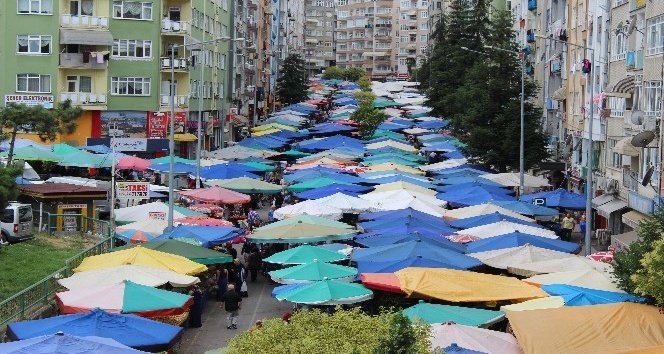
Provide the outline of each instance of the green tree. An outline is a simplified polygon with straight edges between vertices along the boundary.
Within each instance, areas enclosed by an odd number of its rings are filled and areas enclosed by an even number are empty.
[[[413,326],[409,318],[403,315],[404,314],[400,311],[393,315],[390,323],[389,330],[386,336],[380,339],[379,343],[375,348],[374,346],[373,354],[408,354],[418,352],[417,348],[418,342],[418,335],[416,327]]]
[[[359,131],[362,136],[366,138],[373,136],[378,126],[386,120],[387,114],[382,110],[377,109],[373,108],[371,104],[361,104],[357,110],[351,114],[350,119],[355,122],[359,123]]]
[[[646,256],[655,250],[655,243],[660,240],[664,234],[664,208],[660,207],[653,213],[652,217],[641,222],[636,230],[638,237],[636,241],[630,244],[628,248],[617,251],[614,257],[613,275],[615,276],[618,286],[623,290],[629,293],[637,293],[637,288],[646,289],[640,281],[646,278],[650,274],[661,272],[663,268],[656,269],[655,265],[659,264],[652,257],[648,264],[652,265],[652,269],[647,270],[641,260],[645,260]],[[636,278],[631,276],[636,274]],[[634,280],[638,278],[638,282]]]
[[[284,63],[279,73],[279,77],[277,81],[277,94],[280,102],[285,105],[294,104],[303,101],[307,99],[307,87],[305,75],[306,71],[304,65],[304,61],[299,54],[290,54],[284,61]]]
[[[323,73],[323,79],[328,79],[326,80],[333,79],[343,79],[344,75],[344,71],[338,67],[336,66],[331,66],[326,69]]]
[[[356,82],[362,77],[367,75],[366,71],[363,68],[359,67],[349,67],[344,70],[344,75],[345,79],[349,81]]]
[[[284,325],[281,319],[264,320],[261,328],[239,334],[228,342],[228,354],[244,354],[248,353],[257,354],[282,354],[305,353],[328,354],[344,354],[348,353],[371,354],[381,339],[388,335],[393,314],[385,313],[375,316],[367,315],[357,308],[350,310],[344,310],[337,308],[334,313],[329,314],[316,310],[294,313],[288,325]],[[420,354],[429,353],[428,346],[428,340],[429,330],[427,326],[418,324],[415,328],[418,335],[416,344],[410,354]]]
[[[72,106],[70,99],[57,104],[55,108],[51,110],[47,109],[40,105],[30,106],[30,107],[23,104],[16,105],[11,103],[4,107],[0,108],[0,125],[3,129],[3,133],[2,140],[9,140],[8,163],[10,165],[13,159],[15,138],[20,130],[28,127],[37,134],[44,141],[52,141],[56,139],[59,134],[68,133],[73,133],[77,127],[75,120],[84,112],[81,108],[76,106]]]
[[[365,75],[366,76],[361,77],[357,82],[360,87],[361,91],[367,92],[371,92],[371,81],[369,77]]]
[[[371,105],[374,101],[376,99],[376,95],[369,91],[370,92],[364,91],[360,91],[353,94],[353,97],[359,101],[360,105]]]
[[[657,306],[664,307],[664,278],[664,239],[661,238],[652,243],[652,250],[644,254],[644,258],[640,260],[641,268],[637,270],[635,274],[632,274],[631,279],[636,286],[634,292],[640,295],[649,297],[654,299]]]

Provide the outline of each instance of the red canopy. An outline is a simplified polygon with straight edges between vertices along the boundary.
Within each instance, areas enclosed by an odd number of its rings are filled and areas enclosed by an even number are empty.
[[[362,284],[366,287],[370,289],[379,290],[403,294],[405,293],[401,289],[400,281],[394,273],[361,273],[360,276]]]
[[[249,195],[244,194],[219,187],[212,187],[208,188],[203,188],[180,192],[178,193],[181,195],[194,200],[216,203],[233,204],[241,204],[250,202],[251,199]]]
[[[211,226],[230,227],[234,227],[233,223],[229,221],[202,216],[197,216],[188,216],[180,218],[174,220],[175,223],[186,225],[203,226]]]
[[[117,169],[129,169],[141,171],[147,171],[147,167],[153,164],[153,162],[145,159],[139,158],[134,156],[131,156],[118,159],[118,163],[116,166]]]

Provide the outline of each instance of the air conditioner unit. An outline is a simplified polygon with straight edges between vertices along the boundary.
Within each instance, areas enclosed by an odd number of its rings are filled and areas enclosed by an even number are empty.
[[[170,60],[171,59],[165,58],[161,60],[161,64],[162,68],[166,68],[170,67]]]

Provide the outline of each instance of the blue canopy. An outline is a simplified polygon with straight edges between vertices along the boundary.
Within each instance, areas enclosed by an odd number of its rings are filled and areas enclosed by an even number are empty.
[[[516,198],[503,193],[489,191],[478,187],[474,187],[466,191],[456,191],[436,194],[436,198],[447,201],[452,207],[461,207],[481,204],[491,200],[516,200]]]
[[[541,289],[553,296],[559,296],[563,297],[566,306],[578,306],[595,305],[622,302],[645,302],[645,298],[635,296],[630,294],[599,290],[563,284],[553,284],[549,285],[542,285]]]
[[[239,142],[239,145],[247,147],[258,146],[264,147],[268,149],[279,149],[284,147],[289,144],[284,141],[273,138],[269,136],[261,136],[259,137],[252,137],[246,138]]]
[[[537,205],[521,201],[501,201],[495,200],[490,202],[491,203],[504,208],[524,215],[535,216],[554,216],[559,214],[558,210]]]
[[[191,174],[196,172],[196,165],[193,165],[179,162],[175,162],[173,170],[174,174]],[[161,164],[153,164],[148,166],[148,169],[162,173],[168,173],[170,170],[170,163],[163,163]]]
[[[425,183],[428,183],[428,178],[424,176],[411,173],[395,169],[387,170],[370,172],[366,172],[358,174],[359,177],[366,179],[374,179],[371,177],[390,177],[395,176],[406,177],[412,179],[418,180]]]
[[[459,346],[455,343],[453,343],[447,347],[444,348],[445,353],[448,354],[490,354],[488,353],[474,350],[465,348]]]
[[[126,346],[113,339],[109,338],[94,336],[89,336],[81,337],[59,332],[59,333],[41,336],[14,342],[0,343],[0,352],[7,354],[38,353],[54,353],[59,354],[82,353],[107,354],[131,354],[148,353],[148,352],[137,350]]]
[[[450,192],[468,191],[469,192],[479,190],[487,191],[494,194],[503,194],[505,195],[514,194],[514,192],[508,189],[502,187],[486,185],[481,183],[475,182],[468,183],[448,185],[436,187],[436,191],[445,193]]]
[[[430,220],[435,223],[441,220],[440,218],[417,210],[410,208],[402,209],[382,211],[367,213],[359,214],[359,220],[372,220],[391,219],[405,217],[414,217],[418,219],[426,220]]]
[[[495,223],[501,221],[507,221],[524,225],[534,227],[542,228],[542,226],[538,224],[517,218],[510,216],[504,215],[497,212],[489,214],[485,214],[467,218],[450,221],[449,220],[449,224],[455,228],[464,229],[485,225]]]
[[[333,183],[325,186],[294,194],[296,197],[302,199],[317,199],[326,197],[332,195],[336,193],[341,193],[357,197],[361,193],[367,192],[373,189],[370,187],[354,185],[349,185]]]
[[[468,253],[481,252],[522,246],[528,244],[538,247],[568,253],[577,253],[580,249],[581,245],[575,243],[549,238],[542,237],[519,232],[515,232],[487,238],[471,242],[467,244]]]
[[[362,181],[362,179],[358,177],[349,174],[343,173],[338,173],[318,171],[303,170],[292,174],[287,174],[283,176],[285,180],[290,183],[298,183],[313,179],[322,178],[328,178],[337,180],[341,182],[352,183],[358,183]]]
[[[19,176],[15,178],[15,183],[18,184],[32,184],[35,182],[20,176]]]
[[[387,164],[391,163],[405,166],[416,167],[420,166],[424,163],[417,161],[412,160],[399,157],[379,157],[378,158],[368,159],[364,159],[360,165],[366,166],[370,166],[380,164]]]
[[[288,173],[285,175],[293,175],[308,172],[316,171],[320,172],[339,173],[349,173],[349,171],[344,170],[340,169],[323,166],[317,165],[304,169],[297,170],[296,172]]]
[[[478,185],[496,187],[502,188],[504,186],[496,182],[489,180],[485,178],[478,177],[478,175],[470,175],[468,176],[463,176],[444,178],[439,178],[434,180],[433,183],[437,185],[450,185],[448,186],[457,185]],[[444,190],[436,188],[440,191],[444,191]],[[441,177],[437,176],[433,178]],[[446,174],[442,176],[447,176]],[[451,176],[456,176],[455,174]]]
[[[553,191],[534,193],[521,196],[519,200],[531,203],[534,198],[542,198],[546,199],[546,207],[557,207],[566,209],[583,210],[586,206],[586,200],[585,196],[559,188]]]
[[[360,183],[373,185],[384,184],[395,182],[405,182],[416,185],[426,188],[430,189],[434,189],[436,187],[430,183],[421,181],[422,180],[412,178],[402,175],[394,175],[390,176],[370,179],[364,178]]]
[[[357,261],[358,274],[365,273],[393,273],[402,269],[410,267],[439,268],[444,268],[460,270],[465,270],[455,265],[439,261],[434,259],[430,259],[417,256],[415,257],[410,257],[402,259],[387,261]]]
[[[456,168],[444,169],[432,172],[433,175],[439,176],[435,178],[444,178],[467,177],[475,177],[481,175],[489,173],[478,169],[466,167],[458,168],[460,167],[454,167]]]
[[[410,126],[406,125],[398,124],[390,122],[385,122],[380,124],[377,128],[378,129],[393,131],[400,131],[408,128]]]
[[[449,142],[443,142],[425,143],[423,148],[422,149],[426,151],[457,151],[459,148],[455,145]]]
[[[344,132],[353,131],[357,130],[357,128],[351,126],[333,123],[325,123],[314,126],[313,128],[309,128],[309,132],[313,134],[324,134]]]
[[[381,262],[401,260],[414,257],[420,257],[437,261],[448,264],[455,267],[466,269],[477,267],[483,264],[478,259],[453,251],[440,247],[433,246],[432,244],[419,241],[411,241],[392,245],[380,246],[363,249],[357,249],[352,253],[351,258],[354,261],[368,261]]]
[[[183,328],[155,321],[132,314],[116,314],[107,312],[98,308],[89,312],[65,315],[29,321],[17,322],[8,324],[7,335],[13,340],[22,340],[62,332],[77,336],[99,336],[113,339],[129,347],[140,350],[153,352],[166,351],[175,345],[180,339]]]
[[[334,135],[326,138],[320,139],[313,139],[300,142],[296,144],[294,148],[298,150],[307,152],[312,151],[317,151],[328,150],[342,147],[347,146],[355,150],[359,150],[363,149],[363,143],[356,139],[342,136],[338,135]],[[334,124],[339,127],[344,127],[341,125]]]
[[[449,121],[444,120],[440,119],[442,120],[433,120],[420,122],[415,125],[419,128],[426,129],[439,129],[447,127],[449,125]]]
[[[411,142],[410,142],[404,138],[402,139],[397,138],[390,136],[384,136],[375,138],[366,141],[367,144],[377,143],[379,142],[386,141],[390,140],[399,142],[405,144],[411,144]]]
[[[441,247],[461,253],[466,253],[466,246],[459,243],[450,241],[438,235],[431,235],[426,233],[422,234],[416,231],[411,233],[391,233],[377,234],[371,237],[365,237],[357,239],[356,242],[361,245],[367,247],[373,247],[389,245],[413,241],[419,241],[430,244],[436,247]]]
[[[442,218],[437,218],[438,222],[431,219],[422,219],[412,216],[405,216],[389,219],[383,219],[361,222],[356,225],[365,230],[381,230],[398,227],[407,226],[417,226],[439,230],[439,234],[451,234],[457,231],[449,226]]]
[[[467,157],[461,152],[459,151],[454,150],[456,151],[451,151],[444,153],[443,154],[444,157],[450,159],[459,159]]]
[[[232,240],[235,238],[244,234],[244,229],[226,227],[210,226],[198,226],[180,225],[155,238],[154,240],[159,240],[185,238],[194,238],[201,242],[201,247],[209,247],[223,244]]]
[[[310,285],[310,283],[294,283],[290,284],[282,285],[274,287],[271,293],[271,296],[276,298],[276,296],[282,293],[292,290],[294,290],[307,285]]]
[[[254,170],[252,167],[240,164],[219,164],[215,165],[207,166],[201,168],[200,174],[201,178],[208,179],[228,179],[242,177],[247,177],[255,179],[260,179],[260,176],[248,171]]]
[[[401,234],[411,234],[416,232],[423,235],[434,237],[440,237],[440,233],[438,229],[430,228],[432,227],[414,226],[410,226],[402,225],[397,227],[380,229],[373,231],[356,235],[356,240],[360,240],[366,238],[375,237],[384,235]]]

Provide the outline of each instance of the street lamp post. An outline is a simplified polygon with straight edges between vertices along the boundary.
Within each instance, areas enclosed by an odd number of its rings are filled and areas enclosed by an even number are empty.
[[[591,254],[592,222],[592,200],[593,196],[592,171],[593,145],[593,134],[594,106],[593,97],[595,90],[595,81],[594,76],[591,76],[593,69],[592,67],[586,74],[587,77],[586,82],[592,79],[589,107],[589,116],[588,133],[589,145],[587,151],[587,160],[586,183],[586,224],[584,248],[586,257]],[[591,66],[594,62],[594,48],[570,43],[551,37],[536,35],[536,37],[543,39],[550,40],[586,50],[590,52]]]

